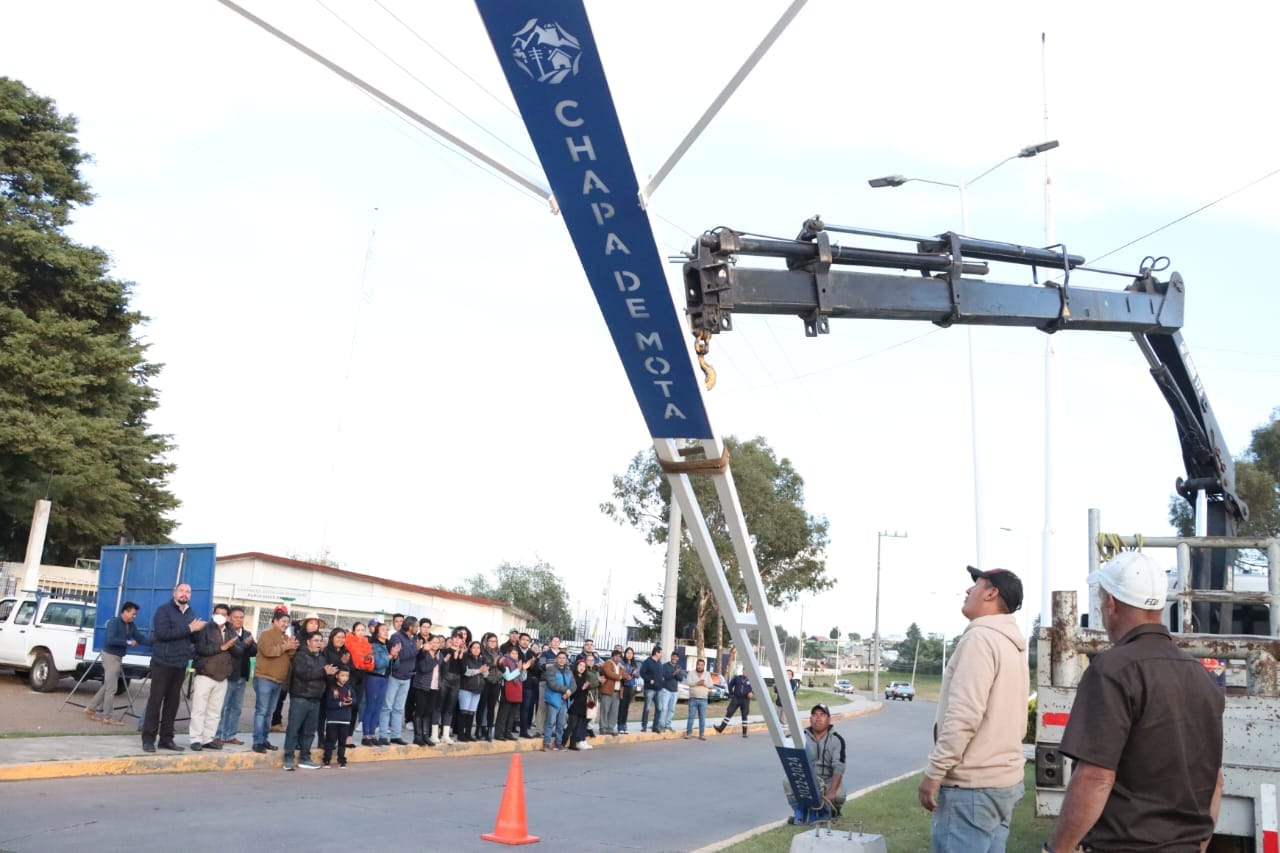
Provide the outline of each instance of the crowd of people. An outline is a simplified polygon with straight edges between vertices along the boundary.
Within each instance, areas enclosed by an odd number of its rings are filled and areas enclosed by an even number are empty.
[[[348,748],[404,745],[408,726],[418,747],[478,740],[541,739],[541,750],[587,750],[594,734],[626,735],[632,702],[642,702],[640,731],[670,732],[680,686],[687,686],[690,703],[683,737],[706,740],[706,703],[714,682],[702,659],[686,672],[677,653],[664,660],[660,647],[638,662],[631,647],[598,655],[590,639],[572,656],[554,636],[545,647],[517,628],[503,642],[491,631],[476,639],[464,625],[437,635],[430,620],[400,615],[331,629],[315,614],[294,621],[286,609],[276,609],[269,628],[256,639],[245,629],[243,608],[218,604],[207,623],[189,608],[190,587],[181,583],[153,619],[151,689],[142,726],[143,750],[179,750],[173,727],[189,662],[194,660],[189,747],[194,751],[242,744],[236,733],[248,680],[254,685],[252,749],[260,754],[278,750],[267,734],[282,727],[284,769],[346,766]],[[1163,570],[1144,554],[1129,552],[1110,561],[1088,577],[1099,589],[1101,620],[1115,647],[1096,655],[1081,681],[1060,751],[1076,761],[1059,818],[1042,849],[1050,853],[1078,850],[1204,850],[1215,826],[1222,795],[1222,691],[1196,659],[1175,647],[1162,621],[1167,588]],[[918,789],[919,803],[931,813],[931,851],[1004,853],[1014,807],[1024,794],[1022,740],[1026,725],[1027,645],[1013,617],[1023,604],[1022,582],[1012,571],[970,569],[971,585],[961,611],[970,620],[943,675],[929,762]],[[820,810],[833,817],[841,813],[847,749],[825,703],[813,706],[801,739],[819,786]],[[86,714],[111,713],[111,689],[125,651],[141,641],[133,623],[138,606],[128,601],[107,627],[103,658],[107,679]],[[715,730],[722,733],[739,711],[745,738],[752,685],[741,673],[728,683],[729,709]],[[794,822],[804,822],[813,801],[802,802],[787,784]],[[318,744],[322,762],[311,759]],[[799,682],[787,671],[792,691]]]
[[[285,770],[347,766],[347,749],[413,745],[428,747],[456,742],[540,739],[542,751],[589,750],[596,734],[629,735],[632,703],[641,703],[640,731],[673,731],[674,712],[682,684],[688,688],[689,710],[684,737],[706,740],[706,707],[714,683],[703,659],[687,672],[676,653],[664,658],[660,647],[638,661],[634,649],[616,645],[607,654],[597,652],[591,639],[571,654],[554,635],[545,645],[513,627],[504,640],[491,631],[475,639],[466,625],[435,634],[432,619],[396,614],[385,623],[374,619],[330,628],[317,613],[296,618],[284,606],[275,610],[269,625],[256,639],[244,626],[245,612],[240,606],[215,605],[210,620],[199,619],[189,606],[191,588],[181,583],[153,618],[151,690],[141,726],[143,751],[184,750],[173,733],[185,674],[191,662],[189,749],[197,751],[247,745],[237,736],[247,685],[253,683],[253,724],[248,747],[261,754],[281,751]],[[134,623],[138,605],[128,601],[108,624],[103,659],[106,673],[118,672],[127,647],[139,641]],[[742,736],[746,737],[751,689],[749,680],[740,674],[730,681],[731,710],[715,728],[722,733],[736,711],[740,715]],[[103,689],[86,710],[89,716],[111,722],[110,691]],[[272,731],[285,733],[282,747],[270,742]]]

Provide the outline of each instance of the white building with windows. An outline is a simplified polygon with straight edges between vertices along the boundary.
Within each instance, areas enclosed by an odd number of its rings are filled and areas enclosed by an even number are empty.
[[[256,552],[217,556],[213,601],[246,606],[246,624],[257,626],[257,633],[267,628],[273,609],[284,603],[293,614],[318,614],[328,628],[339,626],[349,630],[354,622],[376,618],[386,622],[395,613],[431,618],[435,633],[448,633],[454,626],[466,625],[477,639],[488,630],[503,636],[512,626],[525,631],[530,616],[512,604],[350,571],[345,569]]]

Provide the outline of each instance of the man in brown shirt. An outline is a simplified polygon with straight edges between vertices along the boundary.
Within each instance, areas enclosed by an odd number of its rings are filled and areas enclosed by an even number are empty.
[[[1199,661],[1177,648],[1161,622],[1167,595],[1166,573],[1154,560],[1139,552],[1124,552],[1089,576],[1089,584],[1098,584],[1102,622],[1115,646],[1095,656],[1081,679],[1060,749],[1075,761],[1061,813],[1045,848],[1053,853],[1068,853],[1081,844],[1089,851],[1200,853],[1212,835],[1221,798],[1224,695]]]
[[[598,716],[602,734],[618,734],[618,705],[622,690],[622,683],[629,676],[622,664],[622,650],[614,649],[609,657],[600,668],[600,710]]]
[[[287,610],[278,609],[273,614],[271,626],[260,635],[258,642],[259,649],[254,678],[255,703],[254,718],[253,751],[261,753],[277,749],[268,739],[270,719],[277,701],[289,679],[291,661],[299,646],[298,638],[289,634],[290,618]]]

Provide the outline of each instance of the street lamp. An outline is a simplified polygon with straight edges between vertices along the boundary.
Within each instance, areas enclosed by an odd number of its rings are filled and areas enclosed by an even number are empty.
[[[872,686],[873,700],[879,696],[878,681],[880,666],[880,588],[881,566],[881,545],[883,538],[907,538],[907,532],[896,532],[878,531],[877,536],[876,588],[875,601],[875,617],[873,643],[872,678]]]
[[[911,182],[925,183],[952,188],[958,190],[961,207],[961,232],[967,235],[969,229],[967,191],[969,186],[1015,159],[1034,157],[1059,146],[1059,140],[1048,140],[1040,143],[1026,146],[970,179],[957,183],[914,177],[905,177],[899,174],[870,179],[867,183],[873,188],[885,188],[898,187]],[[976,389],[974,378],[974,344],[972,325],[966,326],[967,334],[969,380],[970,384],[972,454],[975,509],[975,531],[976,565],[983,570],[987,568],[985,540],[981,469],[979,455],[978,423]]]

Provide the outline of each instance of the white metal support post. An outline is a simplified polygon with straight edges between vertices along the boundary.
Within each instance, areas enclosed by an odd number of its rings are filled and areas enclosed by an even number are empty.
[[[879,696],[880,646],[880,589],[881,567],[881,545],[883,538],[907,538],[907,533],[879,531],[877,537],[876,582],[874,635],[873,640],[872,679],[872,698],[874,699]]]
[[[789,686],[785,687],[785,666],[779,641],[767,618],[767,601],[756,561],[750,545],[745,521],[730,470],[727,465],[723,471],[710,473],[720,500],[751,609],[748,613],[739,610],[687,474],[667,473],[674,501],[679,504],[690,538],[703,566],[721,614],[738,649],[742,653],[744,669],[750,680],[775,747],[791,747],[793,740],[784,735],[774,703],[768,701],[769,693],[760,664],[749,636],[751,631],[759,629],[761,645],[773,674],[786,724],[795,736],[802,731],[797,705]],[[669,439],[657,439],[655,448],[659,461],[668,465],[683,462],[675,442]],[[717,438],[700,442],[708,459],[719,459],[724,453],[723,441]]]

